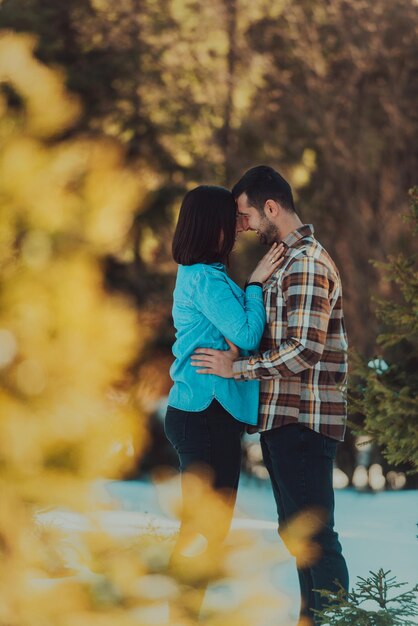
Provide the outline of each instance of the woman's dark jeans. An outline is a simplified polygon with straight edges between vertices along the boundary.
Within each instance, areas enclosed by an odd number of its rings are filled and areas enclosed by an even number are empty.
[[[265,464],[270,476],[277,507],[279,522],[279,532],[286,544],[287,538],[286,527],[298,513],[306,511],[318,511],[321,522],[321,530],[314,535],[313,540],[320,546],[320,553],[313,563],[306,565],[300,556],[295,552],[302,598],[302,615],[314,622],[312,609],[321,610],[326,603],[314,589],[336,590],[335,579],[339,581],[344,588],[348,589],[348,572],[337,533],[334,529],[334,494],[332,480],[333,466],[338,442],[299,424],[292,424],[261,432],[261,445]],[[288,546],[292,553],[291,542]]]
[[[165,422],[165,433],[178,455],[181,474],[195,473],[200,475],[203,468],[209,470],[212,486],[218,493],[223,502],[222,509],[224,513],[221,517],[214,515],[218,511],[207,511],[203,517],[190,520],[190,510],[208,506],[217,506],[210,499],[201,503],[191,491],[184,477],[182,481],[183,490],[183,510],[179,535],[171,561],[171,566],[176,561],[177,567],[186,571],[191,562],[182,564],[184,549],[192,528],[193,533],[203,535],[214,549],[219,549],[230,528],[239,480],[241,461],[241,438],[245,425],[232,417],[220,404],[217,400],[213,400],[209,407],[199,412],[185,411],[168,406]],[[219,520],[214,524],[213,519]],[[183,511],[188,511],[189,515]]]
[[[165,422],[165,431],[166,435],[178,454],[180,472],[190,470],[193,466],[204,465],[210,468],[213,478],[213,488],[237,491],[241,464],[241,438],[244,428],[244,424],[238,421],[227,412],[217,400],[213,400],[209,407],[202,411],[194,412],[185,411],[168,406]]]

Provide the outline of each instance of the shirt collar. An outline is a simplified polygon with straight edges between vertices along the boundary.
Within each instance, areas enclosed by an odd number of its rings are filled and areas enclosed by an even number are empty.
[[[296,245],[300,240],[306,237],[314,236],[314,228],[312,224],[305,224],[297,229],[289,233],[282,241],[287,247],[291,247]]]
[[[223,264],[219,262],[215,263],[212,263],[208,264],[212,267],[216,267],[214,268],[224,271],[226,270],[226,266]]]

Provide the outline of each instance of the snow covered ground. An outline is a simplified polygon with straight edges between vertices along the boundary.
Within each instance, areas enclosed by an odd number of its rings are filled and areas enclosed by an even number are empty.
[[[352,587],[357,576],[367,577],[369,570],[376,571],[380,568],[391,571],[401,582],[416,583],[418,578],[418,541],[416,537],[418,516],[418,491],[405,491],[374,493],[361,493],[348,489],[336,491],[336,527],[339,533],[349,568]],[[269,481],[258,482],[242,477],[240,485],[233,529],[245,527],[269,544],[272,551],[277,550],[277,566],[272,568],[267,574],[274,589],[287,595],[290,600],[291,613],[296,617],[298,601],[298,585],[293,560],[289,558],[283,561],[283,549],[276,531],[276,509]],[[117,526],[118,518],[121,531],[131,523],[132,531],[142,522],[145,526],[148,521],[174,531],[178,523],[164,504],[178,496],[178,484],[156,485],[147,481],[112,481],[105,484],[107,493],[117,502],[121,513],[108,513],[117,517],[109,518],[109,526]]]

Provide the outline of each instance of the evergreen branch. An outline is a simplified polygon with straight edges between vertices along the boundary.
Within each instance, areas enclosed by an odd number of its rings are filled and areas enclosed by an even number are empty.
[[[381,568],[377,573],[370,571],[368,578],[359,577],[355,588],[350,592],[346,592],[336,580],[337,591],[316,590],[327,602],[327,606],[321,611],[314,611],[320,624],[332,626],[412,626],[413,622],[405,618],[415,616],[418,611],[418,604],[416,600],[418,592],[418,585],[395,596],[389,597],[390,592],[404,587],[407,583],[397,582],[395,575],[389,578],[390,570],[385,571]],[[366,602],[375,602],[380,609],[365,609],[361,605]]]

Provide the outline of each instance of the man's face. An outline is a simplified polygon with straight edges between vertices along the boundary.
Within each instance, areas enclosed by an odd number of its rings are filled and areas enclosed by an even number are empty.
[[[263,244],[270,245],[279,240],[277,228],[265,215],[261,215],[259,211],[254,207],[249,205],[247,195],[244,193],[237,198],[237,233],[250,230],[255,231],[259,237],[261,243]]]

